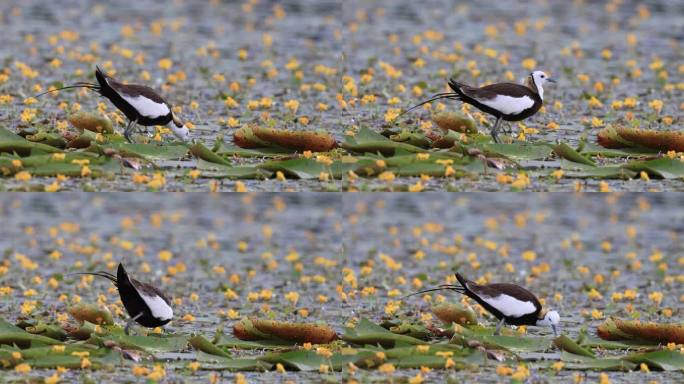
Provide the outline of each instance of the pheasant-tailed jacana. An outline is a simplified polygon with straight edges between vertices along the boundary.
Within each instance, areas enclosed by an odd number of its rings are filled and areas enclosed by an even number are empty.
[[[149,284],[141,282],[130,277],[121,263],[119,263],[116,276],[106,271],[73,273],[81,275],[92,275],[102,277],[112,281],[117,288],[122,302],[130,318],[127,322],[124,330],[128,336],[131,323],[136,322],[145,327],[153,328],[162,326],[168,323],[173,317],[173,311],[170,305],[170,300],[157,288]]]
[[[175,136],[182,140],[188,140],[189,130],[178,117],[174,115],[171,105],[150,87],[132,84],[123,84],[96,67],[95,75],[98,83],[78,82],[72,85],[54,89],[35,96],[38,97],[50,92],[73,88],[85,88],[93,90],[109,100],[128,118],[129,122],[124,132],[124,137],[132,143],[131,135],[136,124],[144,126],[166,125],[172,122],[171,129]]]
[[[535,114],[542,107],[544,94],[543,85],[547,82],[556,82],[542,71],[533,71],[526,79],[524,84],[510,83],[496,83],[477,88],[451,79],[447,85],[454,91],[436,94],[431,98],[408,109],[403,114],[423,105],[439,99],[449,99],[458,100],[472,105],[482,111],[496,117],[496,122],[490,132],[493,139],[498,143],[498,130],[501,120],[510,121],[521,121]]]
[[[503,324],[516,325],[551,326],[555,336],[558,336],[560,317],[557,311],[544,310],[537,297],[530,291],[516,284],[504,283],[496,283],[484,285],[480,285],[468,280],[456,272],[456,277],[460,285],[444,284],[435,288],[424,290],[414,293],[408,296],[434,291],[445,290],[452,290],[465,295],[471,298],[481,305],[490,313],[500,320],[493,334],[498,335]]]

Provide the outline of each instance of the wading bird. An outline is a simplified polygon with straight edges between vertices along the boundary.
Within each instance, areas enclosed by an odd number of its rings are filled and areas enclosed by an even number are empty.
[[[71,85],[47,91],[35,96],[39,97],[47,93],[74,88],[84,88],[96,91],[102,96],[108,99],[128,118],[129,122],[124,132],[124,136],[128,141],[132,142],[131,136],[136,123],[145,126],[166,125],[172,122],[171,129],[175,136],[182,140],[188,140],[189,130],[178,117],[174,115],[171,105],[151,88],[143,85],[125,84],[119,82],[96,67],[95,75],[98,83],[78,82]]]
[[[436,94],[431,98],[408,109],[403,114],[423,105],[439,99],[449,99],[458,100],[474,106],[480,110],[495,117],[496,121],[490,132],[493,139],[498,143],[498,130],[501,120],[510,121],[521,121],[535,114],[542,107],[544,94],[543,85],[548,82],[555,83],[544,71],[533,71],[526,79],[524,84],[510,83],[497,83],[477,88],[451,79],[447,85],[454,91]]]
[[[173,311],[170,305],[170,300],[160,290],[153,286],[134,279],[130,278],[123,265],[119,263],[116,276],[106,271],[73,273],[80,275],[90,275],[102,277],[107,279],[114,283],[118,290],[122,302],[130,318],[127,322],[124,331],[127,336],[129,333],[129,329],[132,323],[136,322],[145,327],[152,328],[163,326],[169,322],[173,317]]]
[[[460,285],[443,284],[435,288],[424,290],[414,293],[408,296],[429,292],[443,290],[452,290],[465,295],[471,298],[481,305],[490,313],[500,320],[493,334],[498,335],[503,324],[516,325],[551,326],[555,336],[558,336],[560,317],[557,311],[544,311],[538,299],[532,292],[516,284],[500,283],[481,285],[466,279],[457,272],[456,277]]]

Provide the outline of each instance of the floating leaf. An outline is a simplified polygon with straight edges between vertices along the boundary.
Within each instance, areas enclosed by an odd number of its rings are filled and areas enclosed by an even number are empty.
[[[545,144],[519,143],[508,144],[500,143],[492,143],[481,146],[486,156],[497,155],[514,160],[536,160],[545,159],[551,155],[552,149],[549,145]]]
[[[652,352],[634,354],[624,357],[625,360],[638,364],[642,363],[646,364],[650,367],[648,368],[668,371],[675,370],[684,370],[684,354],[679,351],[661,350]]]
[[[391,348],[397,343],[402,343],[416,345],[426,343],[422,340],[412,337],[393,333],[363,317],[354,328],[346,328],[344,333],[340,338],[347,342],[359,345],[380,345],[386,348]]]
[[[33,326],[26,327],[26,332],[33,334],[46,336],[57,340],[64,341],[68,336],[65,330],[61,327],[57,325],[53,324],[48,324],[40,323]]]
[[[352,137],[348,136],[345,142],[339,146],[351,152],[362,153],[370,153],[375,154],[379,153],[385,156],[393,156],[395,152],[400,150],[410,153],[417,153],[426,152],[425,149],[405,143],[392,141],[378,133],[373,131],[366,127],[362,127],[358,133]]]
[[[337,146],[335,138],[327,132],[299,131],[293,131],[253,126],[252,129],[255,136],[262,140],[280,147],[292,149],[298,151],[304,151],[309,150],[315,152],[326,152],[331,150]]]
[[[470,117],[458,112],[448,111],[443,111],[432,116],[432,120],[444,131],[453,131],[463,133],[477,133],[478,131],[474,120]]]
[[[585,356],[590,357],[595,357],[593,352],[584,348],[579,345],[574,341],[565,335],[562,335],[553,340],[553,344],[560,349],[568,352],[573,354]]]
[[[621,166],[594,166],[572,162],[565,160],[561,160],[561,167],[565,172],[563,177],[572,178],[586,178],[609,179],[630,179],[636,176],[636,172],[625,168]]]
[[[523,335],[517,336],[495,335],[487,334],[490,332],[487,328],[483,328],[482,331],[475,330],[459,326],[457,326],[457,329],[449,343],[459,344],[465,346],[471,346],[474,341],[488,349],[500,349],[513,352],[535,352],[548,350],[552,344],[548,338]]]
[[[636,365],[628,361],[616,358],[597,359],[597,358],[573,354],[562,350],[561,355],[561,361],[565,363],[563,369],[586,370],[611,371],[629,371],[634,369]]]
[[[155,144],[133,143],[119,143],[108,146],[118,151],[121,156],[128,157],[137,157],[153,161],[158,160],[177,160],[183,158],[188,152],[189,148],[184,144]]]
[[[196,157],[205,161],[230,167],[232,165],[230,162],[209,149],[201,143],[197,143],[190,146],[190,152]]]
[[[113,325],[114,323],[112,314],[107,307],[95,305],[95,304],[80,303],[68,308],[69,314],[75,319],[82,323],[86,321],[96,324],[103,325]]]
[[[633,147],[635,144],[628,141],[621,137],[614,126],[609,126],[599,131],[597,135],[597,140],[600,145],[605,148],[614,149],[630,147]]]
[[[195,335],[190,337],[188,341],[192,347],[200,351],[214,355],[219,356],[230,358],[231,356],[229,353],[219,348],[214,344],[201,335]]]
[[[245,349],[262,349],[266,350],[281,349],[287,347],[291,347],[294,343],[281,340],[242,340],[230,335],[221,335],[215,344],[219,347]]]
[[[345,174],[351,170],[355,170],[365,165],[371,165],[373,161],[369,160],[354,162],[334,161],[330,166],[312,159],[303,158],[292,159],[283,161],[271,160],[258,165],[257,168],[268,170],[273,172],[282,171],[285,175],[302,179],[318,179],[321,173],[327,173],[334,178],[338,178]]]
[[[15,345],[19,346],[21,348],[28,348],[29,346],[44,345],[55,345],[62,344],[61,342],[52,338],[40,335],[30,333],[6,321],[4,318],[0,317],[0,344]]]
[[[362,365],[363,360],[374,358],[374,353],[367,351],[359,351],[351,350],[346,353],[335,353],[331,356],[327,357],[311,350],[298,350],[281,353],[269,353],[259,359],[274,364],[280,363],[287,368],[303,371],[318,371],[321,365],[328,365],[333,370],[339,370],[351,363],[358,365]]]
[[[432,307],[432,311],[440,320],[446,324],[456,323],[461,325],[472,324],[477,324],[477,316],[473,310],[464,306],[459,303],[443,303]]]
[[[664,152],[666,151],[673,150],[677,152],[684,152],[684,132],[678,131],[666,131],[644,130],[635,128],[621,127],[616,128],[617,135],[628,142],[638,145],[659,150]]]
[[[271,146],[269,142],[258,138],[254,133],[253,129],[254,125],[245,125],[234,132],[233,142],[239,147],[247,149],[258,148],[265,148]]]
[[[67,120],[76,128],[82,131],[86,130],[98,133],[105,133],[110,134],[114,132],[111,120],[107,116],[84,111],[80,111],[68,116]]]
[[[592,166],[596,166],[595,162],[585,157],[565,143],[560,143],[553,148],[554,153],[560,157],[568,160],[573,162]]]
[[[421,132],[417,132],[404,131],[390,136],[391,141],[406,143],[415,146],[423,148],[427,148],[431,146],[431,141]]]
[[[234,333],[236,337],[246,340],[271,339],[276,339],[289,341],[295,343],[304,343],[309,342],[315,344],[325,344],[329,343],[337,338],[335,331],[330,327],[326,325],[303,323],[292,323],[253,318],[249,318],[238,323],[234,327]]]
[[[635,320],[623,320],[615,318],[609,318],[600,325],[597,330],[599,337],[606,340],[630,340],[634,339],[651,341],[655,343],[666,343],[673,342],[679,344],[684,343],[684,324],[668,324],[648,323]]]
[[[104,336],[98,336],[93,334],[88,341],[88,343],[102,345],[106,342],[112,342],[125,349],[135,349],[145,351],[149,353],[162,352],[172,352],[184,350],[188,344],[188,337],[184,336],[144,336],[134,335],[112,334]]]
[[[663,157],[658,159],[646,161],[634,161],[623,166],[626,168],[637,172],[646,171],[650,176],[667,179],[676,179],[684,177],[684,162],[679,159],[671,159],[667,157]]]
[[[242,148],[234,145],[223,143],[216,149],[215,153],[220,156],[254,157],[279,157],[285,155],[289,155],[293,152],[287,149],[272,147],[256,148],[252,149]]]
[[[266,371],[271,369],[273,365],[256,359],[246,358],[234,359],[210,354],[199,351],[197,353],[197,361],[201,363],[200,366],[202,370],[217,370],[240,371]]]

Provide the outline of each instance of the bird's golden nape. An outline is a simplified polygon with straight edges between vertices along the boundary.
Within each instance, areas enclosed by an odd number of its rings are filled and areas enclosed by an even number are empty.
[[[182,128],[184,124],[174,113],[172,116],[172,120],[174,124],[177,128]]]

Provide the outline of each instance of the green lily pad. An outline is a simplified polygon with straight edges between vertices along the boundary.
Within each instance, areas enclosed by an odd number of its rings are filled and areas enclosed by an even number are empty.
[[[551,155],[552,149],[549,145],[545,144],[519,143],[506,144],[500,143],[495,143],[491,144],[486,144],[482,146],[482,150],[487,154],[491,156],[491,154],[499,155],[512,160],[539,160],[547,158]]]
[[[216,342],[215,345],[218,347],[245,349],[262,349],[266,350],[273,349],[281,349],[285,347],[291,347],[293,343],[280,340],[258,340],[248,341],[239,339],[231,335],[226,335],[222,334]]]
[[[661,350],[652,352],[634,354],[624,357],[625,360],[639,364],[644,363],[650,367],[648,368],[668,371],[675,370],[684,370],[684,354],[679,351]]]
[[[596,166],[596,163],[592,160],[584,156],[571,147],[565,143],[560,143],[553,148],[554,153],[561,158],[577,163],[583,164],[591,166]]]
[[[161,352],[171,352],[180,351],[186,348],[188,344],[188,337],[184,336],[143,336],[133,335],[112,334],[105,336],[100,336],[92,335],[88,342],[92,344],[102,345],[107,340],[112,341],[125,348],[136,349],[150,353]]]
[[[675,179],[684,178],[684,163],[679,159],[672,159],[665,157],[647,161],[636,161],[628,163],[623,167],[638,172],[643,171],[647,172],[649,176],[667,179]]]
[[[205,161],[230,167],[232,165],[230,162],[209,149],[201,143],[197,143],[190,146],[190,150],[193,155],[198,158]]]
[[[384,347],[393,347],[399,343],[409,344],[413,345],[426,344],[426,342],[410,336],[396,334],[372,322],[365,318],[362,318],[355,328],[346,328],[344,333],[341,337],[341,339],[350,343],[360,345],[381,345]]]
[[[591,357],[573,354],[562,350],[561,355],[561,361],[565,363],[564,369],[579,370],[615,371],[629,371],[635,368],[636,364],[617,358],[611,358],[599,359]]]
[[[198,351],[196,359],[200,364],[200,368],[203,370],[215,370],[219,371],[223,370],[232,371],[266,371],[271,369],[272,364],[257,359],[245,358],[235,359],[219,356]]]
[[[122,156],[137,157],[153,161],[156,160],[177,160],[185,156],[189,150],[188,146],[181,144],[155,144],[133,143],[119,143],[108,146],[118,151]]]
[[[210,354],[223,357],[230,358],[231,356],[229,353],[223,350],[201,335],[194,335],[188,339],[188,341],[192,347],[200,351]]]
[[[593,352],[582,347],[574,341],[565,335],[562,335],[553,340],[553,344],[560,349],[574,354],[579,355],[590,357],[595,357],[595,354]]]

